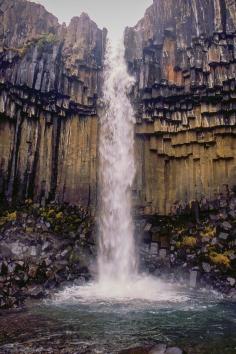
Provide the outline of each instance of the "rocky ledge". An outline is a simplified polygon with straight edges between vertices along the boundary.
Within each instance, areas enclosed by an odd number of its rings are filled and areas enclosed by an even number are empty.
[[[55,204],[51,204],[43,208],[27,200],[27,204],[21,206],[15,209],[10,209],[1,213],[0,222],[0,309],[15,307],[19,306],[27,299],[33,299],[45,297],[52,290],[69,282],[71,283],[75,280],[79,284],[89,280],[95,251],[94,240],[92,236],[93,222],[87,211],[81,208],[64,205],[59,206]]]

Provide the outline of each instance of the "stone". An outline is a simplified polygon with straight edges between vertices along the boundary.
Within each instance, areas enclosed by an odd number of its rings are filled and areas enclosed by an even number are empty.
[[[205,271],[203,272],[210,273],[211,269],[211,265],[209,263],[203,262],[202,265],[202,269]]]
[[[144,232],[149,232],[151,230],[152,226],[153,225],[149,223],[147,224],[146,224],[144,228]]]
[[[71,249],[65,249],[65,250],[60,253],[62,254],[60,254],[62,258],[67,258],[69,255],[71,251]]]
[[[189,285],[191,288],[195,288],[197,284],[197,280],[198,272],[196,271],[190,271],[190,274]]]
[[[52,246],[50,242],[47,241],[43,243],[42,247],[42,251],[44,252],[50,250]]]
[[[150,254],[153,255],[158,255],[158,244],[153,242],[150,244]]]
[[[223,240],[227,240],[229,236],[229,235],[230,234],[221,232],[218,237],[219,237],[219,239]]]
[[[172,348],[168,348],[165,353],[166,354],[183,354],[183,352],[180,348],[176,347],[170,347]]]
[[[32,286],[28,288],[27,292],[30,297],[37,299],[41,298],[44,294],[44,290],[42,286],[38,285],[39,286]]]
[[[31,257],[37,257],[38,253],[38,247],[36,246],[31,246],[30,248],[29,246],[28,253]]]
[[[167,346],[164,344],[158,344],[156,345],[150,350],[148,354],[165,354]]]
[[[167,250],[165,249],[160,249],[159,252],[159,256],[161,259],[165,259],[167,255]]]
[[[31,278],[35,278],[37,274],[38,268],[36,265],[31,265],[29,268],[28,272],[28,276]]]
[[[232,229],[232,225],[227,221],[224,221],[221,225],[222,228],[227,231]]]
[[[228,277],[227,280],[231,286],[232,287],[234,287],[236,283],[236,279],[231,277]]]
[[[214,237],[211,241],[211,245],[215,245],[219,242],[218,241],[216,237]]]

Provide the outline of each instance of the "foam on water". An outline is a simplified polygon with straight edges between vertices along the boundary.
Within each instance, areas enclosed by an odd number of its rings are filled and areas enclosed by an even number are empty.
[[[61,291],[55,294],[54,301],[57,304],[69,303],[71,304],[107,301],[118,302],[134,302],[137,300],[145,300],[146,302],[173,303],[177,303],[184,302],[189,300],[189,295],[183,292],[183,289],[179,286],[168,284],[159,279],[149,276],[135,276],[128,282],[125,281],[117,283],[116,280],[92,282],[82,286],[74,286],[68,287]]]

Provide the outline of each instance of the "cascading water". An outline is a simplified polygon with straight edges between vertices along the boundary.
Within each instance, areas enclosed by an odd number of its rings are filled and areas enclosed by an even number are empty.
[[[130,102],[128,98],[127,93],[133,83],[133,78],[128,74],[124,56],[124,45],[120,45],[116,48],[112,47],[108,42],[105,60],[104,83],[103,91],[104,93],[104,113],[101,118],[100,141],[100,177],[101,199],[100,222],[100,238],[98,262],[99,270],[99,282],[103,283],[109,281],[124,283],[130,282],[131,278],[136,274],[136,261],[133,230],[133,225],[131,213],[131,188],[135,174],[134,149],[134,113]]]
[[[116,47],[108,43],[106,52],[104,76],[103,96],[104,108],[101,116],[100,143],[99,151],[100,155],[100,192],[99,221],[100,231],[98,257],[98,275],[96,281],[82,286],[75,286],[69,287],[55,295],[54,302],[59,303],[86,302],[108,299],[123,301],[134,299],[143,299],[151,301],[166,301],[177,302],[185,300],[185,296],[176,292],[176,287],[151,276],[138,273],[135,246],[134,230],[131,212],[131,189],[135,174],[134,147],[134,113],[127,94],[132,86],[134,80],[128,73],[124,55],[124,44],[122,43]]]

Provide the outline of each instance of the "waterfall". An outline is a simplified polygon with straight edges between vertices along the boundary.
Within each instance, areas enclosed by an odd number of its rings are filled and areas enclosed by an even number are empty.
[[[100,229],[98,262],[99,272],[99,282],[113,281],[120,282],[125,282],[130,281],[131,277],[136,273],[136,261],[134,241],[134,231],[131,213],[131,189],[135,174],[134,149],[134,125],[135,121],[133,108],[127,95],[134,81],[128,73],[124,55],[124,44],[122,43],[116,47],[108,42],[105,59],[104,82],[103,90],[104,112],[101,117],[100,138],[100,146],[99,150],[100,156],[100,202],[101,202],[99,222]]]
[[[139,299],[147,301],[183,301],[183,296],[176,293],[175,287],[147,274],[140,274],[137,269],[137,261],[136,256],[134,228],[131,210],[131,191],[135,173],[134,144],[134,127],[135,121],[133,109],[128,97],[128,93],[134,83],[134,79],[128,73],[124,55],[124,44],[115,47],[108,43],[106,51],[104,72],[103,101],[104,105],[103,114],[100,114],[100,139],[99,143],[100,169],[99,185],[100,189],[100,201],[98,206],[100,235],[99,236],[98,263],[98,275],[97,279],[81,286],[71,286],[56,294],[54,301],[58,303],[86,303],[108,300],[123,301]]]

